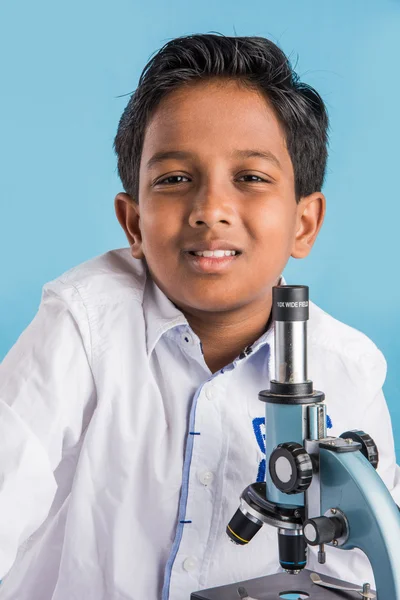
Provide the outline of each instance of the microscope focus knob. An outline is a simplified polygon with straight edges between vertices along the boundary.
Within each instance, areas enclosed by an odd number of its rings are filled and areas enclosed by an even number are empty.
[[[378,449],[373,439],[367,434],[361,430],[351,430],[347,431],[340,435],[340,438],[352,440],[361,444],[361,452],[367,459],[372,465],[376,470],[379,460],[379,454]]]
[[[305,492],[311,484],[313,472],[312,464],[310,456],[302,446],[296,442],[286,442],[278,445],[271,454],[269,462],[269,472],[274,485],[281,491],[287,494],[292,494]]]
[[[322,516],[306,520],[303,525],[303,531],[304,537],[308,544],[312,546],[331,543],[335,539],[340,538],[343,533],[343,523],[339,518]]]

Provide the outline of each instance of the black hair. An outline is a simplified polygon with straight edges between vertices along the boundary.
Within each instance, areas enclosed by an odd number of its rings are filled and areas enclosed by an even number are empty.
[[[328,131],[328,115],[322,98],[314,88],[302,82],[292,68],[288,58],[276,44],[263,37],[229,37],[218,34],[198,34],[175,38],[164,45],[148,62],[139,78],[138,87],[132,95],[121,117],[114,143],[114,147],[118,157],[118,171],[125,190],[138,202],[139,178],[139,169],[146,127],[153,112],[163,97],[173,90],[191,82],[216,78],[234,79],[263,93],[274,109],[286,135],[286,144],[294,169],[296,200],[321,189],[324,181],[327,157]]]

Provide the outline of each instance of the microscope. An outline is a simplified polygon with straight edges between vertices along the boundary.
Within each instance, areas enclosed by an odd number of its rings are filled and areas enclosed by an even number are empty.
[[[343,600],[377,598],[381,600],[400,600],[400,512],[390,493],[376,471],[378,463],[378,450],[372,438],[365,432],[356,430],[346,431],[337,438],[326,436],[326,408],[324,393],[313,389],[313,382],[307,377],[307,323],[309,316],[308,286],[278,286],[273,288],[272,316],[275,329],[275,375],[268,390],[259,391],[258,399],[266,404],[266,481],[251,484],[241,494],[239,508],[227,526],[227,534],[238,546],[248,544],[265,522],[276,528],[281,572],[267,576],[191,593],[191,600],[276,600],[280,599]],[[325,545],[336,546],[338,552],[358,548],[365,553],[370,562],[375,580],[376,592],[369,582],[360,582],[359,586],[306,570],[308,545],[318,547],[318,563],[326,563]]]

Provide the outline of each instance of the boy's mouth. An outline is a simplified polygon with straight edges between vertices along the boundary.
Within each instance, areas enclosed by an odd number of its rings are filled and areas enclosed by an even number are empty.
[[[242,253],[238,251],[233,251],[233,253],[226,251],[223,253],[216,251],[215,253],[206,251],[201,253],[193,251],[185,251],[184,256],[186,257],[191,268],[200,273],[219,273],[227,271],[231,266],[235,262],[239,259]]]
[[[202,256],[210,258],[222,258],[226,256],[233,256],[237,254],[240,254],[240,251],[234,250],[216,250],[214,251],[187,251],[191,254],[195,256]]]

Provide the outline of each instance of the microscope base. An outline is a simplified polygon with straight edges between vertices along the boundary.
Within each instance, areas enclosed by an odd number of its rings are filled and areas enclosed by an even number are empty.
[[[344,592],[322,587],[313,583],[310,578],[311,571],[305,570],[296,575],[290,575],[286,573],[280,573],[272,575],[200,591],[191,594],[191,600],[231,600],[235,599],[239,600],[238,588],[242,586],[245,588],[250,597],[256,600],[277,600],[281,598],[286,598],[282,594],[288,593],[287,597],[295,599],[294,593],[298,593],[300,598],[310,598],[310,600],[360,600],[361,596],[356,592]],[[357,589],[357,587],[337,579],[332,578],[325,575],[321,575],[322,579],[327,582]]]

